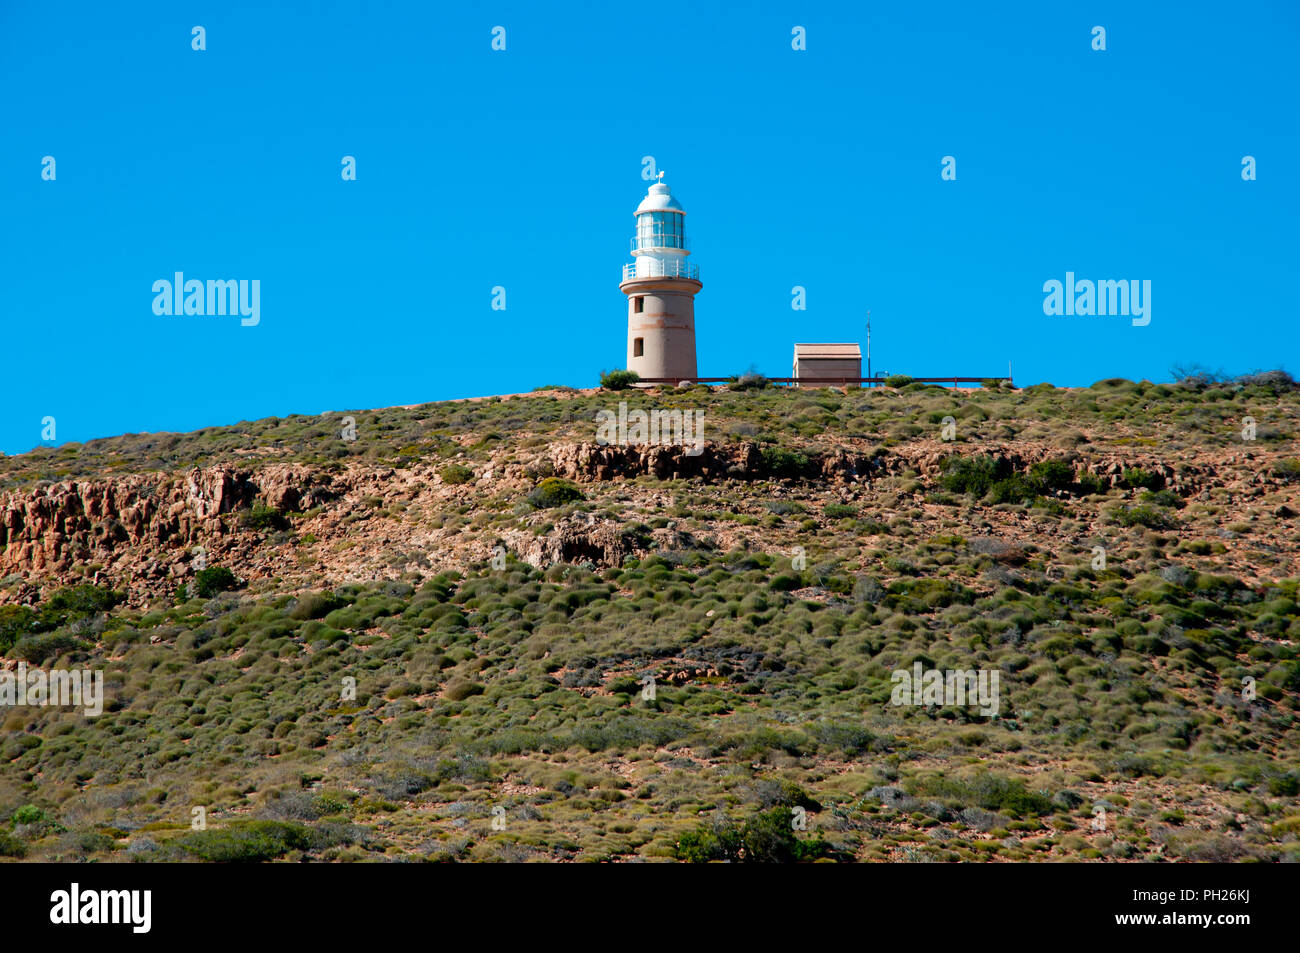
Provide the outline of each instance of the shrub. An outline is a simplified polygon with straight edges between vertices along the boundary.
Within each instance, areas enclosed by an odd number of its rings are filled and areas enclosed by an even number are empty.
[[[1128,468],[1123,471],[1123,481],[1129,488],[1141,488],[1153,490],[1159,489],[1163,484],[1163,478],[1156,474],[1140,468]]]
[[[1255,372],[1239,376],[1235,379],[1235,383],[1244,387],[1257,386],[1278,393],[1294,390],[1297,386],[1295,379],[1288,373],[1280,369],[1262,372]]]
[[[26,845],[19,839],[0,829],[0,857],[6,857],[21,858],[25,856],[27,851]]]
[[[997,481],[991,485],[985,497],[987,501],[994,504],[1001,503],[1015,503],[1028,502],[1036,498],[1039,494],[1039,487],[1029,479],[1019,474],[1013,474],[1007,478]]]
[[[793,830],[791,809],[784,807],[777,807],[753,816],[740,825],[730,821],[704,826],[679,838],[676,847],[677,859],[692,863],[701,863],[716,860],[753,863],[778,863],[812,861],[827,855],[831,849],[819,832],[809,839],[799,839]]]
[[[756,390],[770,387],[770,381],[763,375],[753,372],[749,372],[730,378],[728,384],[729,389],[735,391]]]
[[[825,505],[823,512],[826,517],[832,519],[839,519],[858,516],[858,508],[850,505],[835,503]]]
[[[1054,811],[1052,800],[1041,792],[1030,791],[1022,780],[982,773],[969,780],[939,776],[918,780],[908,792],[917,797],[931,796],[950,799],[963,804],[973,803],[982,808],[1018,817],[1029,815],[1047,815]]]
[[[891,375],[884,380],[883,385],[892,388],[901,388],[913,383],[913,378],[906,375]]]
[[[474,471],[469,467],[458,464],[451,464],[441,470],[440,475],[444,482],[453,485],[461,485],[466,483],[473,479],[474,475]]]
[[[110,589],[89,584],[83,584],[58,590],[48,597],[37,610],[25,606],[11,605],[0,606],[0,653],[7,653],[22,640],[27,640],[29,653],[37,643],[32,643],[27,637],[55,629],[70,622],[107,612],[124,599],[123,594]],[[59,646],[51,643],[51,652]]]
[[[1291,458],[1281,460],[1274,466],[1273,471],[1274,475],[1285,482],[1300,482],[1300,459]]]
[[[1071,464],[1061,460],[1045,460],[1031,466],[1027,474],[1014,473],[1008,461],[984,455],[970,457],[951,457],[944,461],[940,485],[949,491],[969,493],[993,503],[1010,503],[1029,502],[1042,494],[1070,486],[1075,476]]]
[[[1121,507],[1114,514],[1114,518],[1121,526],[1130,527],[1139,525],[1154,529],[1170,528],[1171,523],[1167,516],[1159,510],[1149,505],[1138,505],[1130,507]]]
[[[7,605],[0,605],[0,654],[6,653],[17,641],[32,633],[37,622],[37,616],[31,609],[25,606]]]
[[[58,590],[45,601],[42,609],[60,613],[64,618],[86,616],[108,611],[123,600],[122,594],[106,588],[88,584],[84,584]]]
[[[232,571],[224,567],[210,567],[196,572],[194,588],[197,596],[201,598],[211,598],[221,592],[232,590],[238,587],[238,581]]]
[[[208,862],[259,862],[274,859],[293,849],[306,850],[311,848],[316,841],[312,829],[300,824],[266,820],[257,820],[230,825],[226,828],[194,832],[176,839],[173,844],[183,852]]]
[[[1029,469],[1027,479],[1031,486],[1044,493],[1067,488],[1074,482],[1074,470],[1071,464],[1063,460],[1055,459],[1049,459],[1033,464]]]
[[[558,478],[551,477],[543,480],[527,495],[527,502],[540,509],[556,507],[571,502],[584,499],[583,494],[576,486],[569,482]]]
[[[287,528],[288,522],[279,510],[259,501],[241,516],[239,522],[241,527],[257,531]]]
[[[982,498],[996,482],[1006,479],[1011,475],[1011,467],[1005,460],[997,459],[987,455],[950,457],[944,460],[942,466],[942,474],[939,481],[942,487],[952,492],[972,494]]]
[[[614,391],[620,391],[625,390],[641,380],[638,374],[634,371],[622,370],[615,370],[601,373],[600,384],[603,389]]]
[[[1177,495],[1168,490],[1148,491],[1143,492],[1141,499],[1141,503],[1175,509],[1184,507],[1184,503]]]
[[[27,636],[15,643],[11,651],[14,657],[26,662],[39,665],[50,659],[71,652],[86,649],[86,644],[66,632],[55,632],[55,633]]]
[[[460,701],[476,695],[482,694],[485,690],[481,684],[458,678],[453,678],[447,683],[444,694],[447,699],[453,701]]]
[[[955,603],[972,604],[975,599],[976,592],[948,579],[927,578],[901,578],[889,585],[886,591],[889,595],[888,604],[902,612],[909,614],[928,612],[947,607]]]
[[[798,477],[808,465],[809,461],[805,454],[779,447],[770,447],[763,447],[761,454],[764,467],[769,474],[775,477],[782,477],[791,478]]]
[[[24,825],[47,822],[49,819],[45,811],[35,805],[28,804],[19,808],[12,814],[11,822],[15,825]]]
[[[1174,365],[1170,370],[1171,375],[1176,383],[1197,391],[1203,390],[1214,384],[1224,382],[1227,378],[1223,371],[1212,371],[1198,364],[1186,365]]]
[[[118,846],[113,836],[97,831],[84,831],[75,835],[75,842],[80,851],[89,854],[116,850]]]
[[[1079,492],[1084,495],[1097,494],[1105,494],[1109,488],[1109,484],[1099,475],[1090,472],[1086,472],[1079,475],[1076,482]]]
[[[1294,772],[1270,778],[1267,783],[1269,793],[1274,796],[1294,797],[1300,794],[1300,776]]]
[[[348,604],[347,600],[331,592],[309,592],[299,597],[297,603],[288,613],[289,618],[297,620],[319,619]]]

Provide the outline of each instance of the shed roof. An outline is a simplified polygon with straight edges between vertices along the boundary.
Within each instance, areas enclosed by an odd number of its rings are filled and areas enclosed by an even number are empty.
[[[796,360],[820,359],[860,359],[862,355],[858,343],[795,343],[795,354]]]

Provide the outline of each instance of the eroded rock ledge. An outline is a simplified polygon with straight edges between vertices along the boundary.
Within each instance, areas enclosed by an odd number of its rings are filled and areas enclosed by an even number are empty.
[[[257,498],[280,510],[298,510],[326,504],[335,498],[332,475],[301,465],[272,465],[258,471],[220,466],[164,476],[130,475],[109,479],[45,484],[28,491],[0,496],[0,572],[59,573],[78,563],[109,563],[126,548],[186,544],[207,536],[221,536],[231,531],[221,516],[251,505]]]
[[[1181,464],[1176,468],[1153,455],[1139,457],[1108,452],[1064,452],[1058,449],[1012,450],[1004,446],[975,446],[961,443],[940,450],[929,447],[880,448],[868,453],[840,449],[802,452],[808,462],[794,474],[784,471],[775,473],[759,444],[749,442],[725,445],[705,443],[697,454],[687,446],[567,444],[552,445],[548,454],[556,475],[580,482],[604,481],[651,476],[661,480],[702,478],[709,482],[728,479],[751,480],[793,475],[801,479],[842,484],[898,475],[910,470],[929,480],[940,476],[943,461],[947,456],[988,454],[1020,471],[1043,459],[1063,457],[1072,461],[1078,471],[1097,474],[1113,485],[1120,483],[1124,469],[1140,468],[1159,474],[1175,492],[1191,492],[1203,479],[1215,477],[1215,466]]]

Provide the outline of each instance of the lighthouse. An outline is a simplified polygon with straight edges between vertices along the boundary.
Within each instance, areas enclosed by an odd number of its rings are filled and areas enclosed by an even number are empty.
[[[635,211],[636,231],[631,243],[632,263],[624,266],[620,289],[628,298],[627,369],[644,378],[665,378],[675,382],[693,380],[697,375],[694,316],[694,297],[702,288],[697,267],[688,263],[689,251],[684,228],[685,211],[663,182],[661,173]]]

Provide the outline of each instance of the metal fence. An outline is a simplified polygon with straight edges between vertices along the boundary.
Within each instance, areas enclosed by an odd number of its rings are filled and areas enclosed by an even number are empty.
[[[764,379],[769,383],[779,385],[846,386],[854,385],[883,386],[887,378],[882,377],[864,378],[860,377],[852,378],[774,377]],[[917,377],[909,378],[909,383],[960,384],[981,384],[985,381],[994,381],[1012,384],[1011,377],[996,377],[942,376],[940,377]],[[712,384],[719,383],[734,383],[737,377],[698,377],[690,380],[690,383]],[[641,377],[638,383],[653,384],[679,384],[681,380],[672,378],[653,378]]]
[[[678,277],[699,280],[699,267],[688,263],[683,259],[676,258],[666,263],[658,259],[650,258],[643,258],[642,263],[642,274],[637,274],[637,263],[623,265],[622,273],[624,282],[635,278]]]

